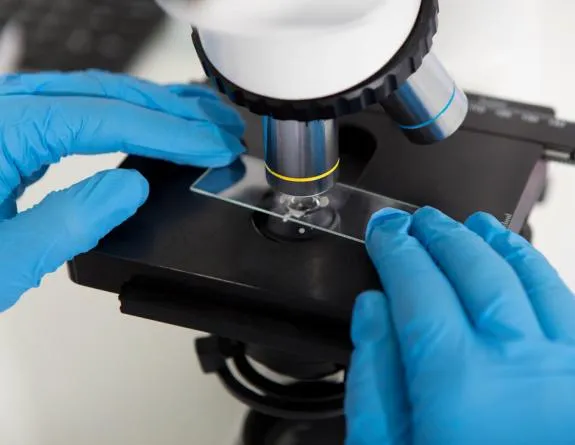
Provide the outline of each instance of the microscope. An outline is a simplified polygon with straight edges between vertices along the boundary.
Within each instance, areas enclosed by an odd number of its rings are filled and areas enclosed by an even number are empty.
[[[409,209],[404,203],[390,203],[361,190],[337,185],[341,163],[338,121],[344,116],[364,111],[371,106],[381,107],[411,142],[427,146],[448,138],[462,125],[468,110],[467,98],[431,51],[432,40],[437,28],[438,2],[393,0],[328,3],[304,0],[297,2],[267,2],[268,11],[246,14],[246,8],[256,8],[261,5],[242,4],[243,11],[254,23],[254,29],[246,35],[243,27],[238,30],[224,31],[221,24],[212,28],[196,28],[193,33],[193,42],[207,76],[218,90],[236,104],[262,117],[264,156],[260,162],[245,158],[240,161],[248,171],[233,189],[217,195],[239,204],[257,208],[272,215],[258,228],[269,235],[289,239],[310,236],[310,231],[324,230],[362,241],[368,217],[376,210],[391,205]],[[197,8],[197,2],[163,1],[159,2],[175,15],[193,18],[195,10],[201,9],[199,22],[209,26],[221,15],[230,15],[214,2]],[[194,191],[212,193],[213,180],[224,173],[216,172],[201,178]],[[299,229],[291,234],[292,225],[285,225],[286,221],[296,222]],[[269,191],[267,198],[260,195],[263,190]],[[238,165],[229,168],[237,173]],[[182,3],[189,6],[183,11]]]
[[[417,144],[432,144],[446,139],[460,127],[467,113],[467,98],[431,51],[432,40],[437,28],[438,2],[393,0],[326,3],[306,0],[295,2],[267,2],[264,10],[258,1],[237,5],[252,24],[251,31],[218,21],[218,17],[231,15],[222,8],[230,2],[205,2],[161,0],[161,4],[174,15],[196,20],[201,25],[193,31],[193,42],[205,71],[215,88],[236,104],[262,117],[263,161],[241,160],[249,165],[245,186],[236,185],[234,193],[226,193],[226,198],[270,212],[274,216],[309,226],[293,233],[291,237],[307,236],[310,230],[329,230],[361,241],[369,211],[390,205],[360,191],[336,186],[343,160],[340,155],[339,119],[350,114],[362,112],[372,106],[381,107],[411,141]],[[272,220],[262,230],[281,237],[290,237],[289,226]],[[245,189],[254,190],[256,180],[276,198],[255,200]],[[214,179],[202,177],[196,191],[207,191],[204,185]],[[265,179],[256,173],[258,169],[265,174]]]
[[[438,0],[157,0],[170,13],[193,23],[192,40],[211,86],[240,111],[247,125],[244,142],[248,152],[228,167],[208,170],[130,156],[122,166],[139,170],[150,181],[150,198],[137,214],[103,240],[95,249],[69,262],[70,279],[79,284],[118,294],[122,313],[209,333],[195,343],[202,370],[218,377],[230,394],[251,408],[242,431],[242,445],[343,445],[345,430],[343,415],[344,379],[352,348],[348,334],[354,300],[361,291],[380,287],[379,279],[365,251],[363,234],[372,212],[390,206],[411,211],[428,204],[461,221],[479,210],[493,214],[510,229],[530,237],[528,221],[532,208],[543,198],[547,182],[546,166],[550,160],[571,163],[575,158],[575,125],[558,119],[551,108],[488,97],[460,90],[432,51],[432,40],[438,29]]]

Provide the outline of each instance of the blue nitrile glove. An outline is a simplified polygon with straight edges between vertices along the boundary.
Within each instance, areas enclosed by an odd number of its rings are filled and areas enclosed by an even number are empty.
[[[29,288],[37,286],[44,275],[55,270],[67,260],[94,247],[103,236],[132,215],[147,198],[148,184],[138,172],[119,169],[100,173],[66,190],[55,192],[34,208],[16,215],[15,199],[25,186],[42,176],[46,166],[70,154],[93,154],[118,151],[203,167],[222,166],[232,162],[243,150],[240,140],[244,127],[237,113],[219,101],[214,93],[198,86],[178,85],[163,87],[127,76],[92,71],[72,74],[49,73],[0,76],[0,311],[7,309]]]
[[[371,291],[360,296],[355,308],[352,335],[356,347],[348,380],[346,408],[349,428],[347,445],[552,445],[575,444],[575,302],[572,294],[543,256],[521,237],[508,231],[494,218],[485,214],[475,214],[463,225],[430,208],[424,208],[413,215],[391,210],[380,211],[370,222],[367,235],[368,250],[379,272],[385,294]]]

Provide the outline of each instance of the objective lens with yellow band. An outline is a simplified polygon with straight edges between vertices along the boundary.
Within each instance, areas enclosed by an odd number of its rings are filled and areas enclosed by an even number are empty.
[[[338,159],[334,167],[333,167],[328,171],[322,174],[315,176],[311,177],[297,178],[285,176],[278,173],[274,171],[266,164],[266,170],[272,175],[281,180],[290,182],[299,183],[305,183],[318,181],[326,178],[336,172],[337,169],[339,168],[340,160]]]
[[[264,120],[264,133],[266,172],[268,182],[274,190],[292,196],[313,196],[321,194],[332,188],[337,181],[338,168],[340,163],[337,137],[334,121],[317,121],[305,122],[276,120],[267,116]]]

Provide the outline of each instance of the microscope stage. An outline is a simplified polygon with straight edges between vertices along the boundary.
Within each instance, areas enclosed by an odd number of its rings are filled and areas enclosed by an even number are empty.
[[[79,256],[69,263],[70,277],[78,284],[120,294],[121,312],[215,334],[229,338],[341,364],[346,364],[350,352],[349,323],[354,300],[361,291],[380,287],[378,279],[362,244],[332,234],[319,232],[310,239],[291,242],[265,236],[255,227],[253,210],[192,192],[190,188],[205,170],[130,156],[122,166],[139,170],[150,182],[150,198],[137,214],[107,237],[92,251]],[[417,206],[432,205],[460,221],[478,210],[490,212],[514,230],[521,230],[531,210],[543,192],[545,181],[544,145],[505,133],[511,126],[489,132],[484,116],[471,113],[464,128],[450,139],[432,146],[418,146],[410,143],[378,107],[340,120],[342,164],[341,179],[344,183]],[[248,126],[245,140],[251,155],[262,158],[260,117],[244,113]]]

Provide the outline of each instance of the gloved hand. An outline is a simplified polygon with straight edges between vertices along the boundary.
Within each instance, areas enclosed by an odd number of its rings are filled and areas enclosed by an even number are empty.
[[[385,294],[370,291],[359,297],[355,309],[352,332],[355,350],[348,380],[346,411],[348,422],[348,445],[510,445],[575,444],[575,302],[572,294],[543,256],[521,237],[507,230],[494,218],[485,214],[475,214],[463,225],[430,208],[424,208],[413,215],[391,210],[380,211],[370,222],[367,235],[368,251],[379,272]]]
[[[65,190],[52,193],[36,207],[16,215],[16,199],[24,187],[40,177],[47,166],[65,156],[73,154],[93,154],[118,151],[180,163],[208,167],[225,165],[233,161],[243,150],[240,140],[244,126],[237,113],[219,101],[214,93],[198,86],[178,85],[163,87],[126,76],[93,71],[82,73],[61,74],[52,73],[0,76],[0,312],[12,306],[27,289],[38,285],[43,275],[55,270],[67,260],[94,247],[103,236],[132,215],[147,198],[148,184],[138,172],[119,169],[100,173]]]

